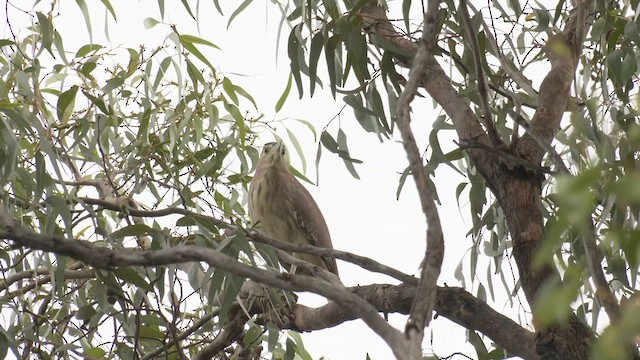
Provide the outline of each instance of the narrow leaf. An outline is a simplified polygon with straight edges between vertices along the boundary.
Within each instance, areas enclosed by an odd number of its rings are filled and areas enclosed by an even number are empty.
[[[74,85],[68,90],[61,94],[59,98],[57,104],[57,114],[58,118],[61,122],[65,122],[68,118],[70,113],[73,108],[75,97],[79,87]],[[69,108],[69,114],[67,111]]]
[[[317,68],[318,62],[324,43],[324,37],[322,33],[323,32],[319,32],[312,38],[309,59],[309,67],[310,89],[310,93],[312,97],[315,89]]]
[[[291,89],[292,81],[292,74],[289,74],[288,81],[286,87],[284,91],[281,95],[276,104],[275,109],[276,112],[279,112],[284,104],[289,95]]]

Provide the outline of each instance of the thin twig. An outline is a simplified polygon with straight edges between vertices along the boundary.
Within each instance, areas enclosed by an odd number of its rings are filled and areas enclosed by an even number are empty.
[[[181,341],[185,339],[196,331],[200,329],[207,323],[212,319],[220,313],[220,309],[216,309],[212,312],[207,314],[200,318],[190,326],[186,329],[177,335],[176,339],[171,339],[172,342],[176,342]],[[168,349],[165,347],[160,347],[155,350],[144,355],[140,360],[149,360],[154,358]]]

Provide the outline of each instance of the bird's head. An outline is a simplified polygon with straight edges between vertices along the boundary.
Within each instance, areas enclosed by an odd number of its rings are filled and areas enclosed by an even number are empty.
[[[271,142],[264,145],[262,151],[261,156],[259,162],[263,164],[263,166],[273,166],[280,167],[284,169],[288,169],[289,165],[289,156],[288,151],[285,145],[281,139],[276,142]]]

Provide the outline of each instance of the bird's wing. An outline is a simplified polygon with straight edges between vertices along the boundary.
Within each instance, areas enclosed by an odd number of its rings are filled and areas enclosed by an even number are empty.
[[[305,187],[296,180],[292,174],[287,174],[292,177],[291,186],[291,196],[289,200],[290,212],[295,222],[312,241],[315,246],[327,248],[333,248],[329,231],[325,220],[317,204]],[[326,258],[322,257],[327,269],[338,276],[337,264],[334,258]]]

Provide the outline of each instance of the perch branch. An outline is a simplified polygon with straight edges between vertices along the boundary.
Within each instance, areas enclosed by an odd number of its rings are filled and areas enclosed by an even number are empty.
[[[31,232],[19,226],[15,220],[4,208],[0,208],[0,238],[11,240],[19,245],[38,250],[46,251],[69,256],[97,268],[107,269],[130,266],[159,266],[194,261],[206,262],[210,266],[245,277],[270,286],[291,291],[309,291],[335,301],[354,312],[377,334],[386,342],[399,359],[410,359],[406,353],[407,342],[401,333],[386,322],[371,305],[358,296],[350,292],[343,287],[304,275],[278,274],[241,263],[226,255],[214,250],[197,246],[181,246],[154,251],[126,249],[115,250],[99,246],[87,241],[75,239],[67,239],[57,236],[48,236]]]

